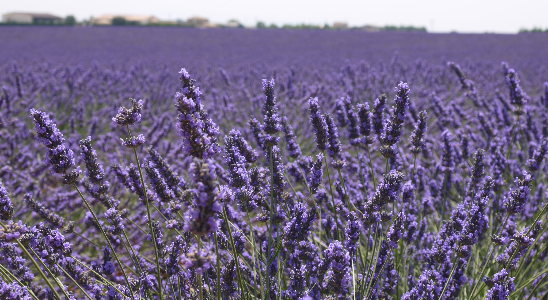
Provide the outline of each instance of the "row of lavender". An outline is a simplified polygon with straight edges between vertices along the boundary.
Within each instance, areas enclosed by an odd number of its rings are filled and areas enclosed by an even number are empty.
[[[235,72],[202,69],[197,84],[183,68],[177,83],[173,70],[153,70],[140,64],[128,70],[95,66],[54,68],[48,65],[21,67],[14,63],[3,66],[0,105],[0,165],[1,277],[0,295],[5,299],[437,299],[541,299],[547,294],[546,176],[547,167],[542,162],[548,148],[548,95],[547,72],[542,68],[527,70],[528,80],[520,83],[518,73],[505,63],[496,68],[478,64],[433,65],[420,61],[407,65],[395,59],[387,66],[374,67],[362,62],[333,71],[274,70],[260,86],[265,71],[254,67]]]

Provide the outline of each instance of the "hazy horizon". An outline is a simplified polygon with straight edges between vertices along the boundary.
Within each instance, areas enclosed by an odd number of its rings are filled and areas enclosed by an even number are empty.
[[[297,1],[279,0],[275,2],[259,2],[251,0],[219,0],[185,1],[166,0],[156,1],[153,6],[149,1],[111,0],[99,0],[85,3],[66,0],[43,1],[33,0],[20,0],[3,3],[1,14],[13,12],[41,12],[62,16],[73,15],[80,21],[104,14],[124,14],[153,15],[163,20],[185,20],[193,16],[202,16],[215,23],[224,23],[233,18],[247,26],[253,26],[259,21],[280,26],[286,24],[312,24],[316,25],[331,24],[335,22],[346,22],[350,26],[372,25],[383,26],[387,25],[425,27],[429,32],[494,33],[515,33],[522,29],[542,28],[548,30],[548,19],[544,16],[548,8],[548,2],[536,0],[523,0],[519,5],[514,1],[502,0],[493,5],[491,1],[483,1],[463,0],[458,3],[432,0],[416,1],[395,0],[383,1],[345,1],[305,0]]]

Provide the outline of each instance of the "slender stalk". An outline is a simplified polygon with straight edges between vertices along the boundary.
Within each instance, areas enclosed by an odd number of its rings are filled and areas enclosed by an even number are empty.
[[[135,265],[139,272],[142,272],[142,268],[140,264],[139,264],[137,260],[137,256],[136,256],[132,246],[129,240],[125,231],[123,231],[123,235],[127,243],[123,243],[125,248],[126,248],[126,253],[127,251],[130,256],[131,254],[131,259]],[[128,250],[128,246],[129,244],[129,248]]]
[[[373,181],[373,185],[374,191],[376,188],[376,183],[374,171],[372,164],[371,158],[370,149],[369,145],[367,145],[367,150],[368,154],[369,162],[368,161],[369,164],[371,175]]]
[[[202,300],[204,299],[203,294],[202,278],[201,274],[197,274],[197,283],[199,291],[199,299]],[[200,236],[196,236],[197,241],[198,245],[198,252],[199,254],[202,244]]]
[[[76,281],[68,272],[61,267],[59,265],[59,267],[67,277],[73,281],[73,282],[85,295],[89,300],[93,300],[92,298]]]
[[[359,167],[359,174],[362,174],[362,166],[358,151],[357,147],[354,147]],[[365,181],[365,176],[360,176],[360,181],[361,179],[364,195],[363,193],[364,197],[367,197],[367,191]],[[372,171],[371,174],[372,176]]]
[[[268,231],[269,235],[266,258],[267,264],[270,259],[273,243],[272,232],[274,212],[274,208],[275,202],[274,198],[273,177],[274,177],[273,172],[273,162],[272,147],[269,147],[268,152],[269,150],[270,166],[271,183],[270,192],[270,211]],[[267,286],[266,295],[266,299],[270,299],[270,290],[271,286],[270,277],[270,268],[268,263],[266,266],[266,282]]]
[[[546,245],[540,250],[542,251],[536,251],[536,252],[533,258],[528,265],[524,272],[526,274],[529,272],[530,268],[534,266],[534,264],[537,260],[538,256],[540,253],[544,253],[548,247],[548,243],[546,243]],[[531,251],[535,245],[538,240],[537,238],[534,243],[533,243],[524,257],[528,257],[529,256]],[[543,226],[544,230],[540,232],[538,236],[543,236],[547,229],[545,223]],[[522,267],[525,262],[526,261],[522,261],[520,267],[517,272],[516,274],[520,274],[521,267]],[[521,282],[521,277],[518,281],[518,283]]]
[[[509,260],[508,261],[507,265],[503,266],[500,267],[497,273],[501,271],[502,269],[506,267],[512,262],[519,251],[520,247],[518,247],[512,254]],[[545,210],[548,206],[548,203],[543,209],[539,215],[537,217],[533,223],[534,224],[537,222],[545,211]],[[476,298],[478,295],[483,289],[485,285],[483,282],[482,282],[480,290],[473,296],[472,300]],[[525,235],[528,236],[533,227],[534,226],[530,226],[528,230]],[[499,228],[501,229],[503,228],[505,223]],[[506,221],[508,220],[508,216],[505,220]]]
[[[491,245],[488,253],[487,258],[483,266],[479,276],[476,278],[482,279],[485,272],[487,266],[490,260],[492,255],[493,255],[494,249]],[[479,280],[477,280],[472,289],[470,294],[473,295],[475,291],[478,286]]]
[[[328,178],[330,189],[331,198],[332,202],[333,210],[335,216],[336,236],[337,241],[340,237],[338,222],[338,218],[337,209],[335,205],[334,195],[333,190],[332,182],[330,176],[327,158],[325,154],[325,151],[323,151],[323,154],[326,167],[326,171]]]
[[[259,277],[259,298],[257,299],[262,299],[262,281],[261,272],[256,272],[256,265],[257,261],[255,257],[256,247],[256,242],[254,236],[254,231],[250,216],[248,211],[246,211],[247,220],[250,227],[250,233],[251,237],[252,244],[251,242],[252,252],[253,268],[253,272],[254,280],[256,280],[257,273]]]
[[[413,167],[412,172],[411,179],[414,183],[414,176],[416,169],[416,161],[417,155],[414,155],[413,162]]]
[[[60,281],[48,267],[44,262],[34,251],[30,246],[29,249],[34,255],[35,255],[46,270],[48,272],[49,272],[53,279],[59,287],[65,296],[67,300],[71,299],[70,294],[69,296],[68,292],[64,286]]]
[[[0,263],[0,269],[3,274],[14,281],[16,281],[20,286],[28,288],[27,289],[27,290],[32,297],[37,300],[39,300],[32,290],[29,288],[24,284],[14,275],[7,269],[2,265]],[[7,279],[6,281],[8,281]]]
[[[216,258],[217,262],[216,262],[217,282],[217,299],[220,300],[221,298],[221,294],[220,275],[220,271],[221,265],[219,253],[218,241],[217,237],[217,233],[215,230],[214,235],[215,246]]]
[[[448,181],[449,177],[447,173],[446,174],[444,180],[443,192],[442,211],[442,222],[438,223],[441,229],[441,225],[445,219],[446,209],[446,202],[448,191],[447,192]]]
[[[242,276],[242,272],[240,268],[239,259],[239,255],[237,251],[236,250],[235,244],[232,232],[231,225],[228,218],[226,206],[224,206],[223,209],[223,215],[226,225],[228,229],[229,237],[231,245],[233,252],[236,268],[237,269],[238,283],[242,293],[243,299],[244,299],[248,298],[245,296],[246,292],[245,285]]]
[[[12,278],[12,276],[10,276],[10,272],[6,269],[0,263],[0,276],[4,281],[8,283],[12,283],[14,281],[9,278]],[[13,278],[15,278],[14,276]]]
[[[543,281],[547,279],[548,275],[547,275],[543,277],[537,284],[533,289],[530,294],[526,300],[530,300],[535,293],[536,291],[540,286]]]
[[[453,266],[449,276],[442,291],[438,300],[442,300],[444,294],[455,271],[458,264],[458,256],[456,256],[456,262],[453,263]]]
[[[345,195],[345,199],[344,199],[349,209],[350,209],[356,212],[360,212],[357,207],[356,207],[352,201],[350,201],[350,197],[348,195],[345,183],[345,181],[341,173],[340,169],[337,169],[338,173]]]
[[[532,228],[544,213],[548,207],[546,204],[535,220],[531,225],[530,228]],[[523,257],[525,258],[529,257],[530,254],[533,248],[539,239],[540,238],[536,238],[532,245],[531,245],[526,253]],[[515,274],[516,278],[520,272],[524,264],[526,259],[520,261],[520,265]],[[546,230],[546,226],[543,226],[543,229],[538,236],[538,237],[542,237],[542,236]],[[544,222],[548,222],[548,220]],[[535,253],[538,254],[538,253],[539,252]]]
[[[162,279],[160,271],[159,254],[157,247],[156,240],[156,236],[152,225],[152,221],[149,202],[146,185],[144,180],[143,171],[142,173],[140,162],[135,148],[133,148],[134,155],[136,160],[141,182],[143,188],[145,201],[147,212],[149,228],[151,236],[151,241],[153,245],[155,254],[156,266],[157,274],[156,274],[158,282],[158,295],[161,300],[163,300],[162,289]],[[131,131],[130,133],[129,125],[126,125],[128,136],[131,136]]]
[[[368,286],[366,295],[365,300],[369,299],[369,296],[377,281],[384,269],[389,259],[389,255],[388,254],[377,276],[373,273],[374,278],[372,278]]]
[[[112,245],[109,238],[104,230],[101,225],[95,213],[91,207],[91,206],[79,189],[75,182],[73,184],[74,188],[76,189],[83,201],[87,208],[90,212],[95,221],[108,244],[110,249],[118,264],[119,265],[131,294],[132,298],[134,298],[133,289],[132,291],[131,286],[129,282],[129,279],[123,266],[117,254],[116,253],[115,249]]]
[[[107,279],[90,267],[78,259],[73,256],[69,256],[81,265],[93,273],[94,273],[94,275],[101,279],[102,283],[109,286],[113,288],[119,293],[122,295],[124,294],[115,286],[117,285],[113,283]]]
[[[36,261],[28,251],[24,245],[17,239],[15,239],[16,242],[25,254],[29,257],[33,264],[39,272],[41,276],[54,294],[57,299],[61,300],[60,296],[55,289],[52,284],[48,279],[46,275]],[[5,231],[7,231],[7,228],[4,223],[0,221],[0,225],[2,226]]]
[[[522,290],[526,288],[527,286],[538,278],[548,273],[548,269],[544,269],[539,272],[534,275],[536,276],[532,276],[528,281],[521,285],[517,286],[516,287],[514,292],[512,292],[511,296],[514,296],[518,294],[519,292],[521,295]]]
[[[351,263],[352,275],[352,282],[353,290],[352,294],[353,296],[353,300],[356,300],[356,279],[354,265],[354,261],[353,259]]]

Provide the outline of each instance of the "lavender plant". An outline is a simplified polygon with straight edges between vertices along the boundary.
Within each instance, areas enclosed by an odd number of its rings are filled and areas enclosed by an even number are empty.
[[[499,67],[465,64],[402,63],[394,59],[390,67],[351,63],[334,73],[276,69],[270,80],[259,80],[270,71],[255,67],[238,71],[197,71],[194,79],[182,68],[177,85],[173,70],[155,73],[138,66],[127,72],[94,66],[55,69],[9,64],[0,80],[3,85],[0,108],[0,225],[0,298],[5,299],[367,299],[545,299],[548,292],[546,167],[548,123],[545,78],[534,78],[528,69],[516,71],[504,63],[502,75]],[[534,74],[547,75],[545,68]]]

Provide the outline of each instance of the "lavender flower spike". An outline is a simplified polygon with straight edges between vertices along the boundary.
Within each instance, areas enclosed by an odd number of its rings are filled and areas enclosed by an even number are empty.
[[[533,178],[527,171],[523,171],[523,179],[516,178],[515,183],[518,183],[518,188],[510,192],[505,204],[504,204],[507,210],[510,214],[514,214],[521,211],[525,205],[529,196],[531,192],[531,186]]]
[[[121,126],[125,126],[132,125],[136,123],[141,121],[141,113],[143,105],[143,100],[137,100],[130,98],[132,104],[132,108],[128,109],[124,107],[120,107],[116,116],[111,119]]]
[[[65,141],[63,134],[57,129],[56,125],[51,120],[48,115],[43,112],[31,109],[30,112],[35,124],[37,135],[37,139],[45,145],[48,149],[46,153],[46,163],[50,165],[53,171],[57,173],[63,174],[63,183],[68,184],[75,182],[80,172],[79,168],[78,168],[67,174],[68,169],[69,169],[75,165],[73,151],[65,147],[64,143]]]
[[[179,113],[178,117],[180,132],[183,138],[183,150],[188,154],[197,158],[202,159],[210,158],[221,151],[217,143],[217,136],[219,133],[219,128],[211,119],[205,110],[201,100],[201,91],[194,85],[194,81],[184,68],[179,73],[181,76],[182,88],[175,94],[176,102],[176,107]]]
[[[217,214],[221,211],[221,207],[218,202],[216,191],[217,181],[214,162],[209,160],[203,161],[195,159],[190,166],[194,181],[196,182],[197,188],[195,192],[196,196],[194,202],[195,206],[187,211],[184,218],[186,222],[184,227],[185,231],[193,233],[197,235],[205,235],[216,230],[218,225],[216,219]]]
[[[405,220],[405,216],[403,212],[400,212],[395,218],[393,223],[390,228],[389,232],[387,233],[387,237],[389,244],[391,248],[395,249],[399,246],[397,246],[398,241],[402,238],[403,234],[403,224]]]
[[[372,126],[371,113],[369,109],[369,105],[366,103],[364,104],[357,104],[356,108],[358,112],[359,122],[359,127],[360,133],[363,137],[362,143],[363,145],[367,145],[373,143],[373,139],[370,137],[371,133]]]
[[[317,146],[319,150],[324,151],[327,149],[328,138],[328,129],[325,118],[319,111],[318,98],[311,98],[309,101],[309,108],[311,115],[310,119],[315,131],[315,139]]]
[[[385,94],[381,94],[375,101],[374,104],[372,116],[372,120],[373,128],[375,132],[376,135],[380,137],[381,134],[383,130],[384,121],[383,118],[384,111],[386,107],[387,96]]]
[[[508,276],[510,275],[506,269],[502,269],[502,270],[494,275],[492,279],[488,278],[484,279],[487,285],[491,287],[488,291],[485,300],[506,300],[510,299],[510,295],[515,289],[514,278]]]
[[[542,162],[548,151],[547,139],[544,139],[539,147],[534,153],[532,158],[527,161],[527,166],[530,172],[534,173],[534,172],[538,171]]]
[[[419,154],[421,151],[424,145],[424,138],[427,128],[427,112],[422,110],[419,114],[419,118],[414,131],[412,132],[411,139],[411,151],[415,156]]]
[[[317,160],[313,164],[310,171],[311,175],[310,182],[310,193],[313,194],[317,193],[319,187],[322,182],[323,178],[322,163],[324,156],[321,152],[317,156]]]
[[[342,147],[339,139],[338,132],[337,128],[333,119],[329,114],[325,114],[324,117],[327,125],[329,138],[328,140],[329,142],[328,151],[328,155],[334,158],[337,158],[338,156],[342,151]]]
[[[293,131],[292,127],[288,122],[287,118],[283,117],[281,122],[283,131],[285,135],[285,139],[289,156],[293,158],[297,158],[301,156],[302,153],[296,137]]]
[[[142,134],[137,135],[139,136],[131,136],[127,138],[120,138],[121,142],[122,140],[122,145],[129,148],[136,148],[144,144],[145,142],[145,136]]]
[[[396,96],[395,100],[396,104],[393,114],[392,119],[388,121],[384,124],[384,129],[380,137],[382,145],[381,152],[385,157],[389,158],[395,156],[395,144],[400,141],[401,135],[402,125],[405,119],[405,115],[409,106],[409,96],[410,90],[407,83],[400,82],[396,88]]]
[[[274,96],[274,92],[273,88],[275,83],[274,78],[269,81],[265,79],[262,80],[263,89],[265,97],[265,101],[262,112],[264,116],[264,126],[263,130],[269,134],[274,134],[281,130],[280,122],[280,118],[277,113],[276,100]]]
[[[13,215],[14,208],[13,204],[9,198],[7,190],[3,186],[1,180],[0,182],[0,220],[4,220],[5,221],[10,220]]]
[[[97,159],[97,155],[96,151],[92,148],[91,143],[91,138],[89,135],[87,138],[79,141],[79,145],[81,149],[82,153],[81,155],[86,165],[86,170],[87,168],[86,174],[88,178],[91,182],[96,184],[101,183],[105,175],[103,167],[98,163]]]
[[[517,115],[521,115],[525,113],[523,108],[527,101],[527,96],[520,86],[520,81],[517,72],[513,69],[508,69],[505,79],[509,90],[510,100],[511,104],[514,105],[514,113]]]

